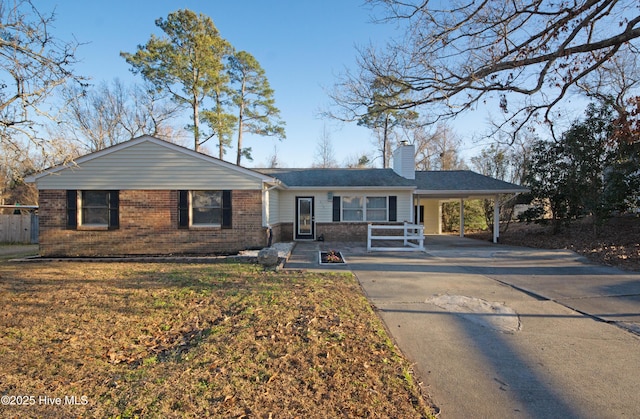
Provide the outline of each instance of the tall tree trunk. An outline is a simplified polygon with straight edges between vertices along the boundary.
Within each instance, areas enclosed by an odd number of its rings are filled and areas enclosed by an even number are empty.
[[[218,116],[217,119],[217,125],[218,125],[217,129],[219,145],[219,159],[222,160],[224,156],[224,148],[225,142],[223,134],[223,123],[221,114],[222,104],[220,98],[221,93],[216,90],[216,112]]]
[[[236,164],[239,166],[241,162],[242,150],[242,138],[243,132],[242,134],[243,124],[241,119],[238,124],[238,131],[237,148],[238,146]]]
[[[240,106],[238,121],[238,126],[237,149],[237,159],[236,164],[240,166],[242,154],[242,148],[243,126],[244,102]]]
[[[218,122],[218,127],[219,135],[218,133],[219,139],[219,159],[222,160],[224,156],[224,138],[223,140],[222,135],[220,132],[222,123],[220,122]]]
[[[192,102],[193,116],[193,121],[194,125],[193,129],[194,137],[194,150],[198,153],[200,148],[199,121],[199,108],[198,104],[197,99],[194,98],[194,102]]]
[[[237,158],[236,165],[240,166],[242,154],[242,148],[243,126],[243,122],[245,102],[244,97],[245,99],[245,81],[243,77],[241,88],[241,99],[239,104],[238,125],[237,151]]]

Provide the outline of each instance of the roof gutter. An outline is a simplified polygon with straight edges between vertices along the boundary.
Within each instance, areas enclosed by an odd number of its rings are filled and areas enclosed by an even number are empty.
[[[473,196],[493,196],[497,194],[517,194],[530,192],[530,189],[526,188],[513,188],[515,189],[492,190],[415,190],[413,195],[421,195],[436,198],[467,198]]]
[[[341,191],[366,190],[374,191],[377,190],[415,190],[416,186],[356,186],[358,185],[350,186],[334,186],[328,185],[326,186],[299,186],[287,187],[287,189],[294,190],[311,190],[324,191],[329,190],[336,191]]]

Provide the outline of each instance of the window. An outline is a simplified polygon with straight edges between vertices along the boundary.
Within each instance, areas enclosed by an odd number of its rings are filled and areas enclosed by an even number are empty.
[[[366,197],[366,217],[367,221],[387,221],[387,197]]]
[[[178,227],[186,229],[193,227],[211,227],[232,228],[231,218],[232,214],[231,199],[231,190],[202,190],[194,191],[180,190],[178,193]]]
[[[67,228],[76,229],[79,225],[86,228],[111,229],[119,228],[119,191],[93,190],[87,190],[81,191],[69,190],[67,193]]]
[[[222,215],[222,191],[191,191],[191,224],[194,225],[217,226],[221,225]]]
[[[90,226],[108,226],[109,222],[109,191],[81,191],[80,199],[81,205],[81,225]]]
[[[363,221],[363,202],[362,197],[342,197],[342,221]]]
[[[333,221],[336,222],[342,221],[346,222],[361,221],[376,221],[380,222],[393,221],[397,221],[397,196],[376,196],[372,197],[352,196],[333,196]]]

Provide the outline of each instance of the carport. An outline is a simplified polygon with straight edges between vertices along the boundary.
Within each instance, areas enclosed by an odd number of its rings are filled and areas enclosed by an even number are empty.
[[[441,202],[460,200],[460,237],[464,237],[464,201],[471,199],[493,199],[494,203],[493,214],[493,242],[497,243],[499,239],[499,233],[500,195],[513,195],[528,192],[528,189],[518,185],[486,176],[467,170],[455,170],[451,171],[416,171],[415,176],[417,187],[413,194],[416,224],[425,225],[425,232],[441,234]],[[428,208],[430,216],[426,218],[424,208]]]

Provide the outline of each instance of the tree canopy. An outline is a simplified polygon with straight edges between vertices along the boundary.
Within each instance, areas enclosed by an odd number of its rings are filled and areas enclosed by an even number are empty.
[[[121,56],[133,67],[133,71],[140,74],[159,89],[170,92],[177,102],[187,104],[191,107],[194,139],[194,149],[198,150],[204,141],[200,127],[200,111],[205,99],[213,97],[227,81],[223,60],[232,50],[231,45],[221,37],[211,18],[186,9],[170,13],[166,19],[158,18],[155,23],[165,34],[164,38],[152,35],[146,45],[139,45],[135,54],[121,52]]]
[[[563,223],[570,219],[589,215],[593,216],[594,228],[596,232],[600,224],[615,211],[624,211],[631,208],[637,208],[640,203],[640,173],[638,169],[638,154],[633,143],[613,141],[616,119],[612,104],[591,104],[587,109],[584,120],[575,121],[558,141],[538,141],[534,143],[525,181],[531,189],[532,196],[541,202],[548,201],[554,225],[554,230],[558,232]]]
[[[230,56],[228,60],[228,70],[233,87],[231,94],[232,99],[237,109],[237,155],[236,164],[240,165],[242,156],[250,158],[250,148],[243,148],[242,140],[244,132],[266,136],[274,136],[280,139],[285,139],[284,122],[279,119],[280,111],[275,105],[274,92],[267,79],[264,70],[253,56],[244,50]]]
[[[378,138],[380,155],[383,168],[388,167],[391,154],[391,148],[392,138],[397,129],[407,129],[418,126],[419,114],[412,109],[402,109],[397,107],[406,99],[407,90],[402,88],[402,82],[398,83],[392,79],[380,77],[376,77],[372,79],[363,78],[358,81],[350,80],[329,95],[338,110],[326,112],[326,116],[346,122],[355,122],[359,125],[372,130]],[[353,92],[363,96],[354,101]]]
[[[552,111],[576,84],[617,55],[624,45],[636,53],[640,34],[640,4],[635,0],[521,0],[517,1],[501,0],[456,0],[444,2],[425,0],[368,0],[372,4],[383,7],[385,12],[379,20],[384,22],[395,21],[404,32],[404,38],[390,42],[383,48],[363,48],[359,49],[359,71],[345,74],[338,86],[343,91],[343,99],[364,115],[374,102],[366,87],[373,81],[380,78],[389,80],[387,96],[393,97],[402,92],[402,100],[389,105],[397,109],[408,109],[428,105],[432,121],[453,116],[472,108],[495,102],[504,117],[497,127],[517,131],[536,118],[549,122],[553,120]]]
[[[165,33],[164,38],[153,35],[145,45],[140,45],[134,54],[122,52],[121,56],[133,67],[133,71],[140,74],[160,91],[170,92],[176,102],[190,105],[195,150],[199,151],[200,146],[211,138],[217,137],[219,158],[223,158],[227,147],[231,146],[231,138],[236,127],[238,136],[238,152],[236,162],[240,164],[242,156],[250,157],[250,148],[243,148],[242,141],[243,133],[247,132],[259,135],[284,137],[284,122],[279,120],[279,111],[275,106],[274,93],[269,84],[264,71],[256,59],[246,51],[236,52],[231,44],[223,38],[210,17],[187,10],[179,10],[168,15],[167,19],[156,19],[156,25]],[[210,128],[210,133],[205,133],[201,126],[202,121]]]

